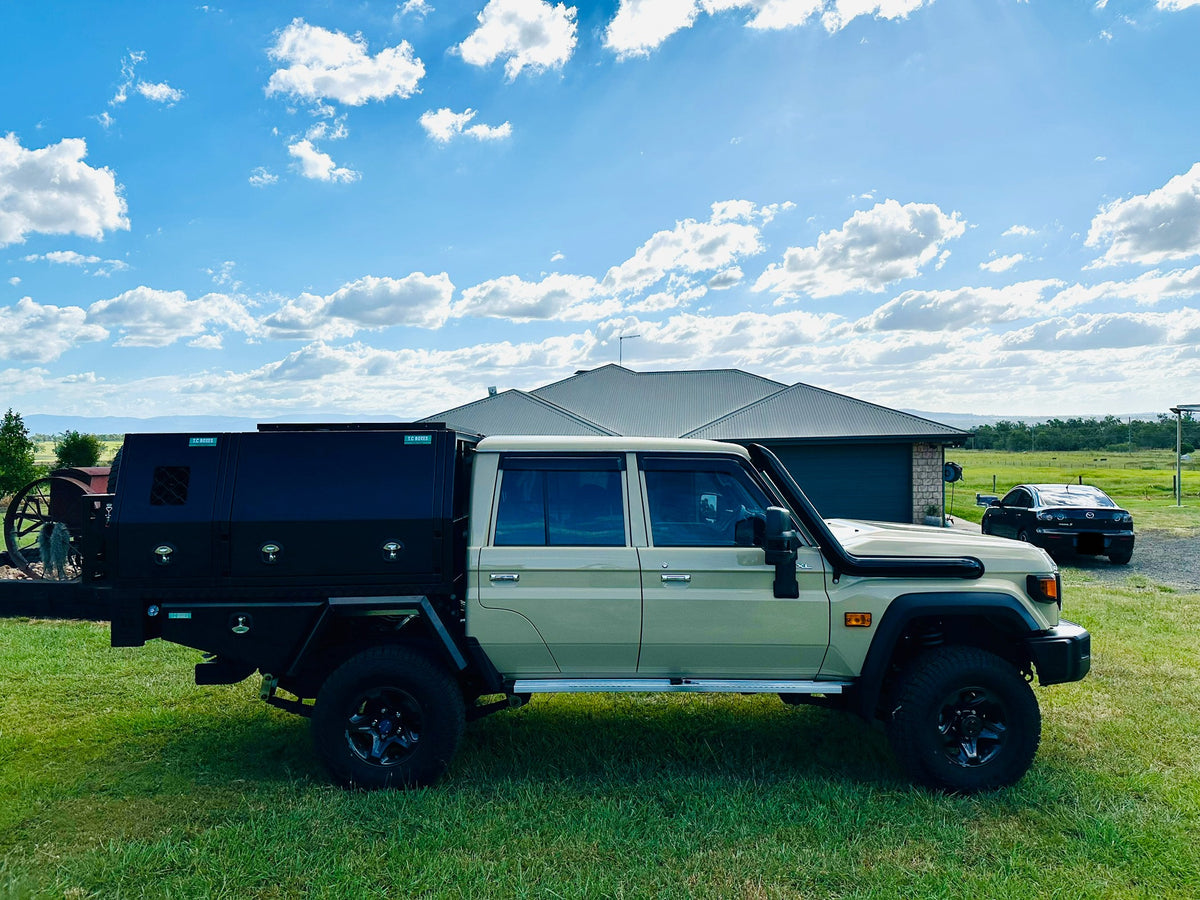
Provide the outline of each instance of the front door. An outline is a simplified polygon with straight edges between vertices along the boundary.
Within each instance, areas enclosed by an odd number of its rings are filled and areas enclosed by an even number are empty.
[[[638,671],[640,675],[740,678],[812,678],[819,671],[829,643],[830,604],[825,591],[825,564],[817,548],[803,547],[798,551],[797,576],[800,590],[798,599],[775,598],[773,588],[775,569],[765,563],[762,539],[765,510],[770,501],[739,461],[720,457],[647,457],[641,458],[641,473],[651,545],[640,551],[643,594],[643,636]]]

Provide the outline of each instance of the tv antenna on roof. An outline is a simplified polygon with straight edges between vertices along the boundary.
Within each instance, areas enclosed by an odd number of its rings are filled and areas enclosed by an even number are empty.
[[[619,348],[619,365],[623,365],[623,342],[628,339],[640,338],[641,334],[635,334],[631,335],[618,336]]]

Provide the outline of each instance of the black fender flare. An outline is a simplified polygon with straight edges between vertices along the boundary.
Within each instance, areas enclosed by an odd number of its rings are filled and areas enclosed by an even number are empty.
[[[893,653],[902,634],[914,619],[929,617],[951,618],[981,617],[1023,636],[1038,633],[1044,630],[1020,601],[1008,594],[982,591],[954,591],[950,592],[916,592],[899,595],[891,602],[881,618],[864,662],[861,674],[850,696],[850,708],[865,719],[873,719]]]
[[[470,665],[464,652],[457,644],[427,596],[416,595],[412,596],[391,596],[329,597],[285,674],[290,677],[297,675],[303,667],[310,651],[319,641],[330,622],[335,618],[377,615],[411,615],[418,618],[426,625],[435,641],[456,673],[462,673]]]

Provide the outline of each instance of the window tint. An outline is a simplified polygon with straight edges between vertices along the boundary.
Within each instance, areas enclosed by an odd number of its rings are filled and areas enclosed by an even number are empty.
[[[530,545],[543,546],[625,546],[626,538],[620,471],[590,471],[523,468],[503,470],[494,543],[498,546]]]
[[[1046,506],[1076,507],[1102,507],[1111,508],[1117,506],[1108,496],[1096,490],[1090,490],[1085,487],[1073,490],[1068,487],[1064,488],[1039,488],[1039,496],[1041,505]]]
[[[656,546],[762,546],[765,529],[765,511],[770,502],[763,492],[737,464],[718,460],[708,463],[698,460],[689,468],[653,466],[654,460],[647,460],[643,466],[653,541]]]
[[[1022,489],[1015,489],[1006,496],[1003,501],[1004,505],[1009,506],[1023,508],[1029,508],[1032,504],[1032,497],[1028,492]]]

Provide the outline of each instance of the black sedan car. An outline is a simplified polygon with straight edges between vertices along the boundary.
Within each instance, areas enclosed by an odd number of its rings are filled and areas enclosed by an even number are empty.
[[[1135,540],[1132,516],[1098,488],[1085,485],[1027,484],[1016,486],[1001,499],[992,501],[982,518],[982,532],[1033,543],[1052,553],[1067,551],[1090,555],[1106,555],[1114,564],[1127,564],[1131,558]]]

